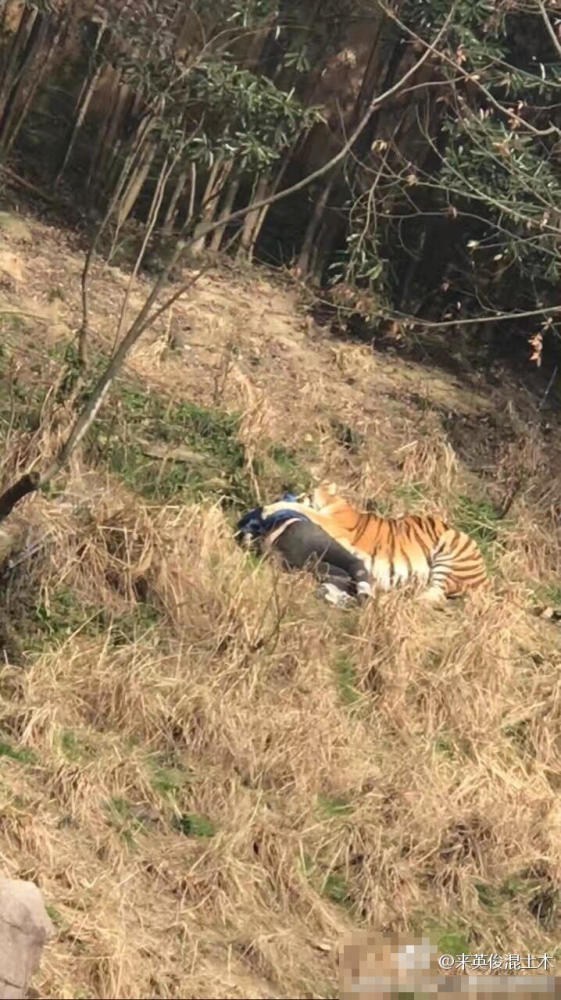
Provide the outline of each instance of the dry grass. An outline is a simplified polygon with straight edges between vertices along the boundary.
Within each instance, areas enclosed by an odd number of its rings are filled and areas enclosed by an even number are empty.
[[[405,594],[382,597],[362,612],[327,610],[314,598],[312,582],[251,563],[233,543],[230,516],[214,499],[148,502],[126,488],[118,477],[77,458],[62,497],[36,497],[14,515],[11,528],[20,552],[39,538],[46,544],[14,568],[4,584],[1,628],[8,659],[0,675],[0,850],[5,872],[38,882],[59,934],[46,951],[37,985],[49,997],[337,997],[337,952],[343,936],[360,927],[388,934],[429,932],[446,952],[555,952],[561,928],[560,688],[561,644],[558,629],[528,613],[537,586],[554,588],[560,565],[552,475],[558,457],[521,411],[505,415],[493,454],[484,428],[478,453],[471,428],[464,451],[441,417],[444,377],[421,373],[425,403],[415,410],[408,399],[412,369],[355,347],[336,357],[326,339],[307,342],[288,292],[276,288],[285,313],[262,332],[270,286],[252,290],[216,277],[190,308],[208,343],[194,362],[140,353],[135,364],[150,388],[192,396],[207,405],[239,410],[250,481],[272,440],[294,450],[306,462],[390,510],[435,508],[463,517],[485,546],[493,568],[494,592],[439,611],[421,606]],[[61,426],[33,433],[15,423],[5,431],[4,482],[23,459],[52,452]],[[504,411],[506,397],[482,398],[449,384],[451,406],[471,419]],[[122,277],[106,273],[93,286],[101,344],[109,339],[108,290],[115,295]],[[30,370],[25,330],[7,328],[10,356],[31,386],[47,376]],[[33,254],[79,267],[70,250],[55,255],[48,241],[63,238],[37,227]],[[493,506],[520,472],[524,483],[507,521],[493,521]],[[33,349],[47,358],[50,330],[35,330]],[[31,312],[48,299],[46,285],[35,288]],[[258,483],[266,496],[279,478],[265,472]],[[62,324],[76,318],[74,299],[64,304]],[[217,288],[224,304],[221,326],[214,323]],[[223,360],[234,335],[238,346],[231,364]],[[24,265],[37,276],[30,249]]]

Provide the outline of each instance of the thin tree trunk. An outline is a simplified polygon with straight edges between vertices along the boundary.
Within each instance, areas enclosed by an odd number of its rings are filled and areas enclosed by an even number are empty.
[[[49,45],[46,53],[42,58],[39,68],[33,64],[37,61],[32,57],[29,72],[33,73],[32,80],[19,108],[16,101],[8,113],[4,121],[3,132],[8,132],[7,139],[3,139],[2,146],[5,157],[9,154],[21,129],[32,104],[34,98],[48,68],[53,53],[57,46],[63,31],[63,24],[61,19],[56,34]],[[44,30],[36,47],[37,51],[42,48],[43,41],[48,35],[48,24],[45,24]],[[10,126],[14,118],[15,120],[10,131]]]
[[[82,410],[77,417],[64,444],[55,458],[40,477],[39,481],[23,490],[22,496],[34,489],[43,487],[65,466],[73,452],[83,439],[94,421],[114,381],[130,352],[142,334],[152,323],[155,315],[149,313],[167,282],[170,273],[184,251],[184,245],[178,244],[167,265],[153,286],[143,305],[131,326],[114,352],[107,366],[95,384]],[[203,272],[199,271],[182,290],[182,292],[195,283]],[[2,502],[6,494],[0,496],[0,522],[9,512],[3,515]],[[170,306],[166,303],[155,312],[159,314]],[[10,490],[15,491],[20,483],[28,477],[23,477]],[[16,504],[16,499],[10,509]]]
[[[177,156],[170,166],[167,157],[162,166],[154,192],[148,216],[146,228],[142,244],[133,269],[130,275],[119,318],[115,339],[116,344],[120,337],[128,303],[132,286],[144,258],[149,241],[155,228],[169,178],[176,164]]]
[[[220,189],[221,172],[223,161],[219,156],[215,161],[210,171],[202,202],[202,211],[200,220],[195,229],[194,240],[191,249],[192,257],[198,256],[204,249],[206,240],[204,235],[199,238],[198,234],[205,226],[213,222],[216,214],[217,208],[218,196]]]
[[[11,78],[6,78],[2,102],[2,116],[0,120],[0,149],[5,156],[10,144],[11,131],[17,128],[17,115],[21,108],[26,106],[26,98],[29,91],[35,92],[37,86],[33,72],[36,55],[43,47],[48,35],[48,23],[46,17],[39,15],[32,20],[18,67],[15,72],[11,74]],[[39,69],[38,73],[42,75],[47,60],[43,60],[43,69]],[[16,118],[16,125],[11,124]],[[22,118],[20,113],[20,123]]]
[[[10,6],[9,1],[7,4],[5,1],[3,6],[0,10],[0,34],[4,36],[8,34],[8,19],[7,21]],[[16,34],[19,27],[19,21],[15,31]],[[20,16],[20,20],[24,13],[23,9]],[[3,62],[0,58],[0,67]],[[0,74],[0,80],[2,78]]]
[[[152,142],[145,147],[144,153],[139,164],[129,180],[124,193],[120,201],[117,217],[117,227],[119,230],[129,217],[140,194],[146,180],[156,152],[156,147]]]
[[[98,64],[90,75],[85,79],[79,94],[74,111],[74,122],[63,158],[54,180],[54,187],[58,185],[68,163],[78,135],[83,123],[102,70],[102,64]],[[100,26],[93,51],[92,58],[95,60],[100,45],[106,30],[106,21],[103,21]]]
[[[100,239],[118,203],[122,190],[133,167],[134,161],[141,150],[137,148],[132,150],[124,164],[117,184],[113,192],[104,216],[98,228],[87,253],[81,277],[82,320],[78,335],[78,356],[82,369],[86,367],[88,360],[89,316],[88,303],[88,281],[91,264]],[[114,236],[109,256],[114,252],[115,240]]]
[[[121,84],[121,99],[117,115],[113,122],[112,136],[108,137],[109,141],[104,141],[104,147],[101,151],[98,169],[98,173],[102,179],[100,189],[107,198],[121,174],[121,161],[123,154],[133,144],[146,135],[151,126],[152,118],[150,114],[144,111],[143,100],[136,94],[131,94],[127,86]],[[131,120],[137,121],[136,131],[132,135],[129,125]]]
[[[128,216],[125,205],[125,216],[121,219],[123,212],[123,201],[131,196],[131,188],[138,179],[139,172],[143,172],[143,166],[148,158],[147,174],[152,159],[155,154],[155,148],[149,145],[149,135],[151,124],[151,119],[147,117],[140,125],[135,138],[136,144],[129,152],[121,168],[116,185],[111,193],[110,209],[105,218],[104,226],[115,211],[117,215],[116,225],[107,259],[110,261],[114,253],[121,226]],[[145,177],[140,186],[144,183]]]
[[[251,260],[252,249],[255,244],[256,240],[257,227],[259,223],[260,213],[260,209],[249,211],[245,218],[238,252],[238,256]],[[251,202],[263,200],[267,192],[268,180],[268,176],[266,175],[257,178],[256,182],[253,188]]]
[[[189,173],[187,169],[182,169],[179,174],[177,180],[170,197],[164,218],[162,229],[162,235],[166,237],[170,235],[172,231],[179,201],[182,194],[185,190],[189,177]]]
[[[379,46],[386,21],[386,17],[384,13],[380,12],[379,22],[377,31],[371,45],[369,57],[361,83],[360,90],[355,103],[355,109],[356,121],[362,115],[364,108],[371,101],[373,89],[376,79],[379,74],[379,68],[377,59],[378,55]]]
[[[224,197],[223,202],[220,207],[220,219],[225,218],[231,213],[236,196],[240,185],[240,180],[238,176],[231,178]],[[225,231],[225,226],[220,226],[214,231],[210,244],[210,249],[217,252],[220,250],[221,245]]]
[[[296,51],[312,37],[320,19],[325,0],[317,0],[313,2],[307,0],[299,5],[300,12],[305,14],[304,19],[298,23],[290,36],[290,46],[292,51]],[[294,82],[294,67],[284,67],[280,65],[274,73],[274,81],[281,90],[289,91]]]
[[[253,260],[256,245],[265,222],[269,209],[269,205],[264,205],[258,212],[257,220],[252,233],[251,241],[248,247],[248,260]],[[280,168],[277,173],[273,182],[268,188],[267,194],[275,194],[290,163],[293,155],[300,139],[297,139],[283,157]]]
[[[16,35],[9,47],[9,55],[4,70],[0,79],[0,123],[5,112],[8,99],[14,84],[14,77],[18,75],[17,67],[23,51],[28,43],[34,25],[39,15],[37,10],[24,8],[18,27]]]
[[[191,160],[190,169],[190,182],[189,197],[186,220],[185,221],[185,227],[187,227],[191,222],[194,216],[196,198],[197,176],[196,163]]]
[[[92,201],[99,184],[97,179],[101,176],[105,177],[107,172],[103,169],[105,165],[103,160],[107,158],[106,152],[109,148],[114,155],[114,141],[117,128],[123,117],[124,106],[129,98],[126,88],[121,83],[121,72],[117,69],[115,81],[112,88],[114,96],[112,108],[103,119],[103,125],[98,134],[98,138],[95,148],[92,153],[90,169],[86,181],[86,188]]]
[[[321,224],[322,217],[324,212],[335,181],[336,175],[335,171],[332,171],[331,175],[327,178],[317,199],[310,217],[302,245],[297,262],[297,266],[300,272],[305,275],[310,273],[311,269],[311,262],[315,238]]]

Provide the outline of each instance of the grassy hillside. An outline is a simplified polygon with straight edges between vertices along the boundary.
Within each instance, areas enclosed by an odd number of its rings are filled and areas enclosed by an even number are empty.
[[[429,933],[445,952],[554,952],[559,943],[561,854],[560,635],[556,625],[531,615],[532,604],[560,601],[557,474],[560,464],[556,415],[549,412],[547,435],[532,399],[504,373],[493,388],[480,375],[456,377],[335,340],[309,324],[294,292],[257,271],[219,272],[201,277],[189,302],[178,306],[142,343],[70,471],[49,493],[21,505],[5,526],[19,536],[16,565],[3,573],[0,628],[5,664],[0,673],[0,851],[5,872],[39,883],[58,933],[45,953],[37,987],[49,997],[329,998],[338,995],[337,952],[341,936],[354,928]],[[290,578],[245,556],[232,541],[232,520],[245,505],[325,474],[385,512],[440,509],[480,540],[493,575],[493,593],[437,612],[403,595],[382,596],[362,612],[325,609],[308,578]],[[69,415],[56,403],[56,381],[65,347],[78,322],[81,257],[63,233],[30,218],[19,230],[4,219],[0,237],[0,274],[2,483],[34,459],[51,458],[65,431]],[[97,364],[111,346],[127,275],[95,265],[90,298]],[[523,485],[506,519],[496,516],[516,479]],[[145,283],[134,286],[133,304],[141,302]]]

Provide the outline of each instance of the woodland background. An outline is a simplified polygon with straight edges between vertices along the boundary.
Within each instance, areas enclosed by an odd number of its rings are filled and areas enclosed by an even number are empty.
[[[78,224],[90,229],[106,218],[107,253],[112,260],[140,248],[149,227],[142,263],[156,267],[174,242],[257,202],[329,164],[377,96],[394,87],[432,43],[447,14],[450,21],[419,69],[375,108],[346,155],[312,184],[287,199],[254,211],[197,239],[190,252],[222,251],[294,269],[302,279],[322,286],[358,332],[401,336],[404,321],[443,322],[452,342],[469,336],[516,352],[516,336],[538,336],[538,353],[556,330],[559,273],[561,61],[558,3],[539,0],[419,0],[385,4],[376,0],[191,0],[141,0],[89,3],[84,0],[7,1],[0,17],[0,163],[36,185]],[[491,320],[506,313],[512,317],[507,329]]]

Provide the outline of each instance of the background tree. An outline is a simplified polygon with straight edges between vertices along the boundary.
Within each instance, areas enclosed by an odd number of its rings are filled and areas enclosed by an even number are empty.
[[[381,0],[331,0],[303,5],[290,0],[165,0],[24,2],[9,0],[2,13],[0,57],[0,161],[66,203],[71,199],[99,229],[94,248],[118,259],[125,252],[157,267],[178,237],[195,233],[191,254],[234,246],[232,252],[278,264],[295,264],[304,280],[330,288],[332,297],[372,329],[381,316],[427,323],[462,324],[479,335],[480,320],[492,334],[495,316],[518,316],[511,329],[526,337],[555,329],[559,242],[559,106],[561,51],[554,5],[538,0],[498,0],[493,4],[459,0],[451,23],[433,51],[434,31],[451,7],[440,0],[401,1],[389,7]],[[356,141],[336,164],[278,208],[266,200],[332,161],[378,95],[404,76],[423,52],[429,57],[382,106],[374,108]]]

